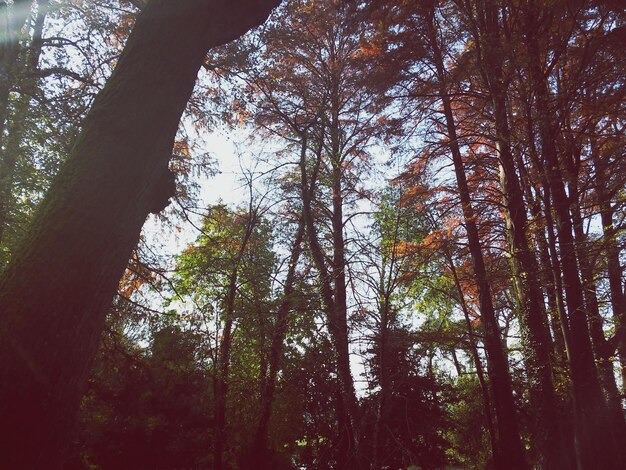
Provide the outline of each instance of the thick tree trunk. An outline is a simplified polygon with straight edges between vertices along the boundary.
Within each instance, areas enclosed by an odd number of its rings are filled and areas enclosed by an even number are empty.
[[[532,432],[542,467],[570,469],[573,460],[559,428],[557,400],[552,379],[553,374],[551,361],[552,343],[543,302],[543,294],[539,284],[537,262],[528,245],[526,230],[527,221],[520,188],[515,173],[507,143],[502,141],[496,146],[499,150],[500,158],[504,162],[501,173],[507,211],[506,222],[512,254],[511,262],[519,301],[519,316],[522,333],[522,343],[524,354],[524,361],[529,379],[530,398],[534,423],[532,427]]]
[[[113,75],[97,98],[68,160],[55,180],[20,247],[0,279],[0,433],[0,460],[10,468],[59,468],[73,427],[88,374],[104,324],[104,318],[146,217],[155,204],[155,187],[165,171],[180,117],[193,88],[197,73],[209,48],[233,40],[265,19],[278,0],[256,1],[152,0],[139,17]]]

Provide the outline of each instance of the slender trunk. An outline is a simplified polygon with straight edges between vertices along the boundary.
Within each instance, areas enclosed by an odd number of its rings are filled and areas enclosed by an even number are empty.
[[[384,464],[387,456],[385,452],[386,443],[388,442],[388,433],[387,428],[390,409],[391,393],[392,393],[389,369],[389,297],[385,296],[380,309],[381,313],[381,317],[380,330],[378,334],[378,348],[379,380],[380,392],[379,390],[377,417],[374,433],[373,458],[373,468],[381,468]]]
[[[468,342],[471,355],[475,364],[478,379],[483,397],[483,405],[492,452],[494,456],[499,454],[498,450],[497,435],[495,430],[493,414],[491,408],[491,400],[488,387],[486,382],[481,359],[478,353],[478,347],[475,338],[475,333],[471,321],[469,312],[461,285],[454,262],[450,253],[446,250],[446,255],[450,269],[451,269],[460,304],[463,312],[468,335]]]
[[[390,332],[396,322],[391,310],[392,276],[394,265],[394,260],[392,255],[388,279],[385,280],[385,272],[386,262],[383,260],[383,275],[380,280],[379,291],[381,298],[379,302],[380,320],[380,330],[377,337],[378,349],[378,369],[380,390],[378,400],[377,418],[374,433],[373,458],[373,468],[380,468],[384,466],[388,455],[385,451],[386,445],[389,439],[388,423],[391,410],[392,386],[392,378],[390,374],[391,367],[390,346]],[[397,230],[394,243],[397,241]]]
[[[543,171],[543,165],[539,159],[537,167],[541,173],[542,177],[544,212],[546,222],[545,229],[547,236],[546,242],[548,251],[546,261],[551,270],[557,309],[559,320],[564,341],[566,361],[563,372],[567,374],[566,384],[571,382],[571,336],[569,324],[569,319],[567,315],[562,276],[562,271],[557,249],[557,241],[555,233],[555,226],[552,214],[552,204],[550,198],[550,192],[547,180]],[[561,422],[566,436],[570,444],[574,446],[574,454],[577,455],[575,399],[572,387],[569,388],[561,414],[562,416]]]
[[[544,286],[544,290],[547,301],[547,306],[553,334],[554,342],[554,354],[556,363],[561,372],[567,365],[568,358],[564,332],[565,330],[562,320],[565,316],[564,306],[554,281],[555,277],[553,267],[543,229],[535,235],[535,240],[540,257],[540,261],[543,268],[541,271],[541,281]]]
[[[343,183],[342,152],[340,146],[339,98],[338,85],[335,85],[331,93],[331,118],[329,132],[331,151],[331,167],[332,215],[331,225],[332,229],[333,249],[332,271],[335,305],[335,312],[330,323],[331,330],[334,334],[339,381],[342,388],[342,394],[347,410],[347,418],[350,422],[353,430],[353,440],[354,448],[350,449],[350,453],[356,455],[358,451],[359,409],[350,367],[349,332],[347,321],[347,292],[346,271],[347,265],[345,252],[343,205]]]
[[[429,36],[440,85],[439,95],[443,104],[446,126],[463,214],[479,297],[479,306],[485,334],[485,347],[488,359],[488,371],[497,421],[499,454],[493,456],[497,468],[522,469],[527,468],[522,448],[512,391],[512,387],[506,355],[503,348],[500,331],[492,301],[490,288],[485,267],[478,230],[462,158],[456,134],[456,126],[446,83],[446,75],[441,52],[437,40],[432,15],[431,18]]]
[[[612,425],[611,430],[617,447],[626,440],[626,425],[613,367],[613,361],[614,349],[606,339],[603,327],[603,319],[600,313],[592,266],[588,258],[589,252],[587,245],[587,238],[584,232],[583,223],[578,202],[578,191],[575,180],[569,186],[569,190],[576,248],[582,278],[583,296],[588,316],[589,330],[597,366],[599,380],[605,395]]]
[[[161,192],[157,186],[163,178],[179,122],[208,49],[235,39],[250,28],[264,21],[278,0],[211,3],[211,9],[204,0],[151,0],[139,16],[113,74],[94,102],[73,150],[48,192],[20,246],[0,278],[0,419],[0,460],[9,468],[59,468],[69,441],[89,372],[104,325],[104,319],[145,220]]]
[[[250,239],[253,233],[257,219],[256,215],[253,210],[251,200],[246,229],[240,247],[236,256],[232,270],[229,276],[228,288],[224,304],[224,324],[217,357],[217,369],[214,392],[214,439],[213,466],[214,470],[220,470],[224,469],[223,455],[227,438],[226,433],[226,410],[228,395],[230,356],[232,344],[232,333],[235,316],[235,304],[240,267]]]
[[[541,204],[541,185],[534,186],[537,193],[533,193],[533,183],[519,151],[515,156],[520,175],[520,182],[529,207],[531,219],[535,221],[535,227],[529,230],[535,243],[535,249],[539,254],[538,278],[543,286],[543,290],[547,303],[547,312],[552,330],[552,341],[554,353],[558,366],[562,370],[567,362],[565,338],[566,327],[562,325],[561,319],[565,317],[565,311],[561,316],[559,310],[562,306],[557,295],[553,275],[553,269],[545,237],[545,223],[541,223],[543,218]],[[521,100],[524,104],[526,138],[529,148],[528,153],[533,164],[539,160],[536,147],[531,104],[528,95],[524,95]]]
[[[554,357],[556,362],[561,370],[567,363],[567,358],[565,341],[561,319],[566,314],[560,315],[559,311],[562,307],[559,302],[554,281],[552,261],[550,258],[545,235],[545,228],[542,223],[534,232],[533,237],[535,244],[536,250],[539,254],[540,263],[542,267],[539,270],[539,279],[543,286],[543,290],[547,303],[547,311],[552,331]],[[531,216],[534,220],[539,220],[542,216],[540,204],[538,200],[533,198],[529,189],[527,198],[530,204]]]
[[[278,373],[280,369],[285,337],[289,323],[288,316],[291,310],[295,294],[294,289],[296,269],[302,250],[302,244],[304,236],[304,222],[300,220],[292,248],[284,287],[283,298],[278,308],[276,318],[275,329],[272,339],[268,364],[268,374],[261,391],[259,419],[255,436],[252,454],[256,457],[250,464],[250,468],[269,468],[268,443],[268,429],[271,416]]]
[[[309,246],[314,263],[319,273],[322,299],[328,317],[329,329],[334,345],[337,364],[338,386],[337,417],[339,428],[339,460],[338,467],[343,468],[351,468],[356,466],[356,440],[353,417],[350,407],[356,402],[349,365],[349,357],[344,357],[348,352],[347,327],[345,320],[337,319],[337,312],[341,313],[344,310],[336,305],[336,291],[333,287],[333,281],[337,281],[335,269],[329,270],[318,236],[312,211],[312,196],[313,190],[309,188],[306,164],[307,138],[304,134],[301,150],[300,166],[301,170],[301,192],[303,203],[303,214]],[[317,166],[321,161],[323,145],[321,136],[317,152]],[[344,352],[344,356],[341,360],[339,356]]]
[[[391,366],[390,362],[392,359],[389,354],[390,348],[390,330],[396,323],[396,318],[391,308],[391,298],[395,285],[394,272],[396,268],[397,252],[394,248],[389,256],[383,252],[381,263],[381,274],[378,289],[379,300],[378,307],[380,314],[380,329],[377,336],[378,350],[377,356],[380,392],[379,391],[376,425],[375,425],[372,463],[374,468],[380,468],[384,466],[387,455],[384,451],[389,438],[388,427],[389,416],[391,411],[392,386],[390,374]],[[398,240],[401,212],[397,211],[396,215],[392,243],[395,248]]]
[[[506,212],[506,222],[512,254],[511,259],[515,283],[518,287],[520,321],[524,359],[529,380],[530,398],[533,414],[532,432],[537,448],[541,467],[570,469],[574,461],[559,426],[557,401],[554,389],[551,359],[551,340],[542,293],[539,283],[537,261],[528,244],[527,231],[528,223],[526,209],[510,143],[511,139],[506,102],[506,88],[503,75],[503,55],[501,50],[499,17],[497,5],[493,0],[479,1],[479,41],[478,56],[483,80],[489,91],[494,115],[495,141],[500,167],[500,174]]]
[[[485,346],[488,357],[488,370],[494,403],[496,409],[500,455],[495,457],[498,468],[527,468],[523,454],[512,393],[511,379],[492,300],[477,227],[461,155],[458,146],[452,111],[447,94],[443,98],[451,150],[468,239],[479,296],[480,311],[485,331]]]
[[[549,240],[545,241],[545,235],[538,235],[538,246],[546,245],[547,253],[541,250],[542,262],[545,267],[549,267],[552,275],[553,293],[555,298],[556,308],[566,355],[569,361],[570,329],[563,294],[562,278],[557,248],[557,242],[554,230],[554,224],[549,181],[543,163],[539,157],[535,143],[535,136],[532,112],[532,104],[526,99],[526,133],[530,148],[529,155],[532,163],[540,175],[540,188],[539,193],[544,207],[543,214],[545,218],[545,231]],[[536,217],[540,212],[534,212],[532,216]],[[540,207],[536,207],[534,211],[541,211]]]

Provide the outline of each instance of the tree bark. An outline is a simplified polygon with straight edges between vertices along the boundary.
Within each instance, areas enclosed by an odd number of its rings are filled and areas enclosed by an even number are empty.
[[[397,279],[394,273],[398,256],[397,249],[393,248],[389,254],[382,250],[380,277],[378,285],[378,310],[380,314],[379,329],[376,334],[378,371],[378,383],[380,390],[378,394],[377,413],[373,439],[372,454],[372,468],[382,468],[388,455],[384,452],[388,441],[394,437],[389,431],[389,417],[391,410],[392,392],[392,377],[390,373],[393,359],[390,353],[392,345],[391,334],[397,323],[397,316],[392,308],[392,295],[397,284]],[[395,248],[398,241],[398,234],[401,212],[397,210],[395,221],[392,243]]]
[[[626,395],[626,299],[622,284],[622,277],[623,271],[620,261],[620,251],[616,239],[618,230],[614,225],[614,210],[611,204],[610,192],[606,176],[609,170],[608,163],[599,155],[595,143],[592,143],[592,158],[594,163],[596,176],[596,191],[601,217],[603,232],[603,241],[607,266],[607,272],[609,283],[611,303],[614,321],[616,326],[615,337],[616,346],[619,356],[621,369],[622,387],[622,395]]]
[[[336,355],[338,356],[343,352],[348,353],[347,332],[347,325],[336,318],[337,312],[341,312],[341,308],[336,306],[336,293],[333,283],[337,281],[334,272],[334,262],[331,270],[327,265],[324,252],[320,243],[312,211],[312,186],[309,186],[306,164],[307,140],[306,134],[303,134],[302,141],[300,164],[301,170],[301,191],[303,203],[303,219],[305,223],[307,238],[315,266],[319,273],[322,302],[325,308],[328,320],[328,325]],[[341,363],[337,357],[337,382],[338,388],[336,413],[339,426],[338,468],[357,468],[356,457],[357,441],[356,441],[354,416],[351,416],[350,403],[356,404],[356,400],[349,365],[349,358]],[[321,164],[323,144],[320,140],[318,144],[316,167]],[[343,325],[345,333],[341,331]]]
[[[349,450],[351,455],[358,456],[359,434],[359,408],[350,367],[349,330],[347,320],[347,295],[346,272],[347,265],[345,253],[343,203],[343,158],[340,140],[341,131],[339,117],[341,107],[339,93],[339,79],[333,73],[330,97],[330,107],[331,119],[329,125],[330,147],[330,182],[332,194],[332,214],[331,223],[333,244],[332,273],[335,307],[334,312],[329,322],[330,331],[333,336],[336,350],[338,374],[342,397],[345,403],[347,419],[352,430],[352,437]],[[354,459],[354,465],[358,465],[358,459]]]
[[[112,76],[95,101],[74,148],[46,196],[18,250],[0,280],[0,434],[4,436],[0,445],[0,460],[10,468],[56,468],[61,466],[63,454],[69,440],[89,371],[104,324],[105,316],[144,222],[153,205],[155,186],[165,171],[180,117],[191,94],[199,69],[209,48],[231,41],[263,21],[279,0],[256,1],[152,0],[140,15]]]
[[[592,265],[589,259],[590,255],[587,236],[584,231],[580,205],[580,195],[577,182],[578,175],[572,165],[568,165],[568,173],[570,177],[568,188],[574,233],[574,238],[583,288],[583,297],[588,315],[588,323],[600,384],[603,390],[612,425],[611,430],[616,446],[621,442],[626,442],[626,425],[620,397],[615,378],[613,367],[614,349],[605,337],[603,325],[604,322],[600,312]],[[573,159],[566,156],[565,161],[573,162]]]
[[[491,400],[487,383],[486,382],[482,362],[478,352],[478,346],[475,338],[476,334],[472,325],[467,305],[458,275],[454,261],[449,251],[446,248],[445,253],[453,278],[459,300],[463,313],[468,336],[468,343],[472,359],[474,361],[477,375],[483,397],[483,405],[492,452],[494,456],[499,454],[497,439],[497,435],[495,430],[493,414],[491,408]]]

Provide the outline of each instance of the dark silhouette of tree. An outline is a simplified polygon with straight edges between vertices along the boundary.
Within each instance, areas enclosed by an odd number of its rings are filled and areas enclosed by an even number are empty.
[[[141,13],[113,74],[93,105],[72,152],[52,186],[0,282],[0,368],[3,379],[0,391],[3,441],[0,453],[8,466],[60,466],[104,323],[105,315],[145,219],[155,204],[156,186],[166,171],[179,119],[190,95],[198,72],[209,49],[235,39],[264,20],[278,1],[205,2],[196,0],[177,1],[151,0]]]

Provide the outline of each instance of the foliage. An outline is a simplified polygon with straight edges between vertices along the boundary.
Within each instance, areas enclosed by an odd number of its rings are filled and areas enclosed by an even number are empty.
[[[150,236],[142,236],[124,274],[82,405],[81,417],[68,468],[211,468],[256,468],[254,451],[263,450],[266,468],[485,468],[584,468],[597,459],[607,468],[625,458],[619,444],[626,436],[623,409],[626,351],[624,272],[626,166],[624,156],[624,13],[611,2],[402,1],[293,0],[283,3],[262,29],[210,52],[180,127],[169,166],[178,181],[176,204],[158,218],[166,230],[191,230],[183,221],[194,222],[197,238],[169,260]],[[37,0],[0,4],[0,16],[18,18],[20,26],[0,44],[0,266],[7,264],[80,131],[81,122],[115,64],[142,2]],[[251,159],[264,170],[247,173],[248,206],[196,205],[215,171],[202,134],[215,125],[250,134]],[[264,448],[258,448],[263,410],[269,410]],[[520,450],[507,462],[507,438]]]

